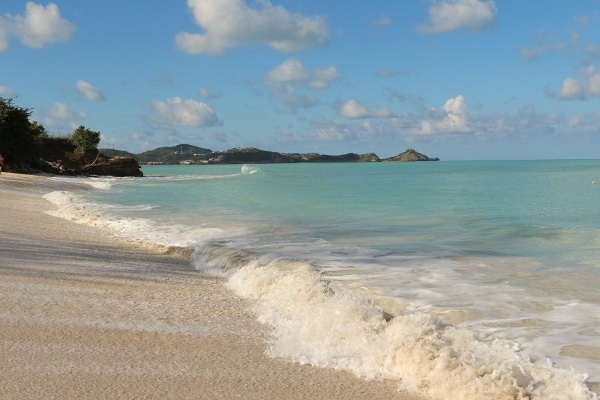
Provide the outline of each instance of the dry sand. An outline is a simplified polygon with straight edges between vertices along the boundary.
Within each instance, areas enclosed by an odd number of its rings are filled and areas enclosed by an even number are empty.
[[[265,356],[269,335],[268,328],[256,322],[249,302],[236,297],[217,279],[193,270],[185,257],[169,255],[123,243],[102,231],[50,216],[44,212],[55,207],[42,198],[39,189],[48,181],[45,177],[3,173],[0,177],[0,398],[5,399],[362,399],[413,399],[417,398],[397,391],[397,382],[362,381],[348,372],[315,368]]]

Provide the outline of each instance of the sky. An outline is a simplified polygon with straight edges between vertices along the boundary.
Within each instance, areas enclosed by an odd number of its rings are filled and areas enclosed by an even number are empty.
[[[219,0],[121,1],[55,0],[51,2],[0,0],[0,96],[32,111],[31,119],[40,122],[51,135],[67,135],[80,125],[101,133],[100,147],[138,152],[185,143],[218,151],[238,147],[255,147],[269,151],[332,154],[376,152],[382,158],[396,155],[409,148],[446,160],[600,158],[600,0],[348,0],[343,2],[316,0]]]

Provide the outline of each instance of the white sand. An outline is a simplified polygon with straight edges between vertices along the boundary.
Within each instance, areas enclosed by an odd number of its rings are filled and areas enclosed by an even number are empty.
[[[269,334],[268,328],[256,322],[250,303],[233,295],[219,280],[192,270],[185,257],[162,254],[128,244],[120,244],[118,239],[96,229],[53,217],[44,212],[54,207],[36,191],[47,179],[43,177],[4,173],[0,177],[0,398],[6,399],[337,399],[417,399],[398,391],[396,382],[365,382],[346,372],[305,366],[264,356]]]

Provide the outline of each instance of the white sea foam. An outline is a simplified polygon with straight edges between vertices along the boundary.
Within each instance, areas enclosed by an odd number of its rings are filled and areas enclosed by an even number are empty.
[[[85,183],[97,189],[108,190],[111,188],[111,181],[110,179],[98,178],[91,178],[88,180],[84,180]]]
[[[89,186],[96,189],[106,190],[110,189],[112,185],[112,181],[117,178],[106,177],[98,178],[93,177],[89,178],[65,177],[56,176],[49,179],[61,182],[72,183],[76,183]]]
[[[70,220],[74,222],[84,224],[111,231],[115,235],[146,243],[168,246],[191,247],[206,240],[212,240],[217,238],[234,236],[242,231],[226,230],[215,227],[193,227],[174,224],[158,224],[153,220],[145,218],[125,218],[116,214],[111,214],[109,207],[84,201],[81,197],[74,193],[65,191],[54,191],[43,196],[56,205],[57,209],[48,213],[52,215]],[[129,208],[125,206],[120,209]]]
[[[243,174],[253,174],[258,172],[259,170],[258,168],[244,164],[241,168],[242,175]]]
[[[260,169],[256,167],[244,164],[240,169],[240,172],[236,173],[208,174],[192,174],[170,175],[148,175],[144,178],[145,180],[156,181],[166,180],[167,181],[193,181],[210,180],[229,179],[239,177],[241,176],[254,174],[260,171]]]
[[[263,257],[247,260],[245,265],[231,274],[227,285],[238,294],[255,300],[260,321],[273,326],[275,338],[270,349],[272,355],[318,366],[350,370],[360,377],[368,379],[388,378],[399,380],[402,388],[438,398],[457,399],[598,399],[597,395],[589,390],[584,381],[586,377],[573,371],[553,367],[548,360],[534,358],[516,343],[446,324],[436,316],[410,307],[396,313],[391,320],[386,321],[384,310],[374,302],[369,293],[357,289],[351,290],[339,283],[323,281],[318,273],[308,264]]]

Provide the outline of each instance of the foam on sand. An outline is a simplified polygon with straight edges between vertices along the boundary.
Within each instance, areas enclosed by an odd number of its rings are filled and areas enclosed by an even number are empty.
[[[249,303],[231,294],[218,279],[209,277],[191,269],[187,259],[175,258],[120,244],[119,239],[84,224],[77,224],[45,214],[54,206],[39,196],[40,190],[56,190],[56,181],[47,186],[48,179],[3,173],[0,182],[0,351],[2,358],[0,385],[3,399],[98,398],[242,398],[251,399],[278,398],[301,399],[326,398],[415,399],[397,392],[395,383],[362,381],[346,373],[297,365],[265,356],[265,339],[269,334],[266,327],[256,322]]]

